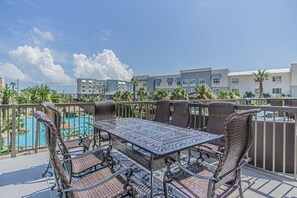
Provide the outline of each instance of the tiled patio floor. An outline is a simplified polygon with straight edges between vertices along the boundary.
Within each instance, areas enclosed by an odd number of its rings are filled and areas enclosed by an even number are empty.
[[[48,152],[43,152],[41,153],[22,156],[16,158],[0,160],[0,198],[29,197],[40,197],[44,198],[51,197],[51,192],[48,186],[47,180],[41,176],[44,170],[44,164],[48,159]],[[297,197],[297,182],[273,175],[251,168],[244,168],[243,174],[249,177],[253,178],[254,183],[244,192],[244,196],[253,198],[260,197]]]

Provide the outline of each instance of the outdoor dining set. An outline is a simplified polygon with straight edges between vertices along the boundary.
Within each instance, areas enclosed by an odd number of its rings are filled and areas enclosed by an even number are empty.
[[[60,197],[145,197],[134,179],[135,172],[132,166],[125,166],[117,156],[124,156],[133,163],[137,164],[143,168],[150,177],[147,183],[150,190],[148,197],[155,197],[154,190],[155,171],[163,170],[164,174],[162,180],[164,193],[159,197],[175,197],[168,190],[173,188],[178,190],[183,197],[212,197],[221,196],[237,189],[239,190],[239,195],[243,197],[241,182],[241,168],[250,161],[248,154],[252,142],[253,116],[261,110],[255,109],[235,111],[235,104],[230,102],[213,102],[208,104],[208,116],[205,128],[191,129],[190,120],[191,113],[188,101],[157,101],[153,120],[148,120],[137,118],[117,118],[116,113],[116,104],[112,101],[95,102],[94,120],[87,122],[94,128],[94,133],[90,135],[84,134],[76,139],[66,140],[62,135],[61,130],[62,114],[54,104],[49,102],[41,102],[42,111],[37,111],[32,114],[37,120],[45,125],[47,146],[50,154],[49,163],[43,177],[52,168],[56,183],[54,187],[58,190]],[[206,162],[211,156],[216,163],[212,165]],[[223,192],[219,190],[222,186],[226,187]]]

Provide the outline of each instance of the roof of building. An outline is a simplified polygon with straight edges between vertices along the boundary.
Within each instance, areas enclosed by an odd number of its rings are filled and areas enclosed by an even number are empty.
[[[180,70],[180,73],[185,73],[200,72],[206,71],[210,71],[213,69],[210,67],[208,68],[204,68],[192,69]]]
[[[253,73],[257,73],[257,70],[252,70],[254,71],[247,71],[231,72],[227,75],[230,76],[236,76],[249,75],[253,75]],[[290,72],[290,68],[281,68],[277,69],[267,69],[266,71],[271,74],[280,73],[288,73]]]

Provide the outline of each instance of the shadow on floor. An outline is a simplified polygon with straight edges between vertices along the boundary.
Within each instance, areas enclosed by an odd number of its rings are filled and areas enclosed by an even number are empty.
[[[48,188],[44,189],[43,189],[35,192],[31,194],[22,196],[22,198],[50,198],[50,189]]]
[[[43,176],[42,178],[42,174],[44,171],[44,165],[38,165],[40,166],[31,167],[27,169],[24,169],[6,173],[0,174],[0,187],[10,185],[24,184],[33,183],[43,182],[44,180]]]

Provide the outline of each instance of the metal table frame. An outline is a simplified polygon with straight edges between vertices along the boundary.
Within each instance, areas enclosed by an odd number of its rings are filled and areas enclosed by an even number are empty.
[[[210,134],[206,132],[183,128],[170,125],[153,121],[146,120],[134,118],[121,118],[117,119],[98,121],[92,121],[88,123],[100,131],[102,130],[108,133],[110,137],[113,136],[122,139],[131,144],[136,146],[150,154],[150,171],[151,175],[150,180],[150,186],[151,190],[150,194],[153,198],[153,183],[154,161],[156,157],[165,157],[174,153],[180,153],[180,151],[191,148],[191,147],[213,140],[218,139],[222,137],[221,135]],[[172,136],[176,136],[178,138],[175,140],[173,139],[163,147],[163,141],[165,141]],[[112,139],[111,137],[108,144],[112,145]],[[149,143],[150,140],[157,144]],[[145,131],[147,134],[140,134]],[[162,141],[162,134],[165,137]],[[157,143],[162,143],[159,147]],[[174,148],[174,144],[179,145]],[[96,138],[93,143],[96,144]],[[144,138],[146,141],[141,142]],[[147,146],[146,144],[142,142],[147,142]],[[184,141],[184,144],[180,143]],[[94,137],[96,136],[94,133]],[[202,138],[199,136],[203,136]]]

